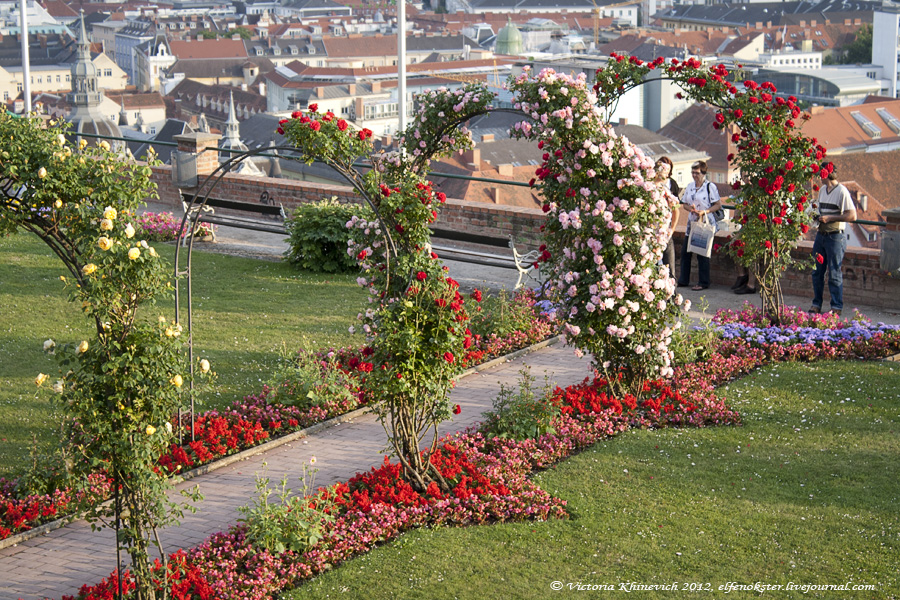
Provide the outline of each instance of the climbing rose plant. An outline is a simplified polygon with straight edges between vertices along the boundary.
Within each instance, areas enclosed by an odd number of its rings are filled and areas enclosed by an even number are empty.
[[[157,460],[173,441],[171,417],[184,402],[188,379],[178,324],[138,312],[142,306],[151,306],[172,288],[168,267],[153,247],[140,237],[136,212],[142,202],[156,194],[149,166],[113,153],[105,140],[92,147],[83,142],[73,147],[66,139],[68,125],[55,120],[45,124],[35,117],[14,118],[6,113],[0,115],[0,235],[29,231],[41,238],[63,262],[69,274],[61,277],[71,296],[96,327],[92,338],[65,344],[44,344],[58,356],[63,374],[52,384],[48,375],[40,374],[34,382],[40,387],[53,387],[55,399],[69,418],[73,443],[73,480],[86,485],[97,470],[106,472],[112,480],[114,502],[98,507],[88,515],[90,521],[116,527],[119,546],[130,554],[138,598],[155,598],[151,580],[150,545],[160,546],[154,531],[177,518],[181,511],[165,497],[171,483],[156,467]]]
[[[427,179],[430,159],[471,147],[471,139],[461,124],[472,116],[484,112],[493,97],[483,85],[471,85],[462,90],[429,92],[419,97],[420,108],[401,139],[402,151],[373,152],[372,131],[354,129],[331,112],[320,113],[316,104],[280,123],[280,130],[298,150],[302,161],[322,160],[344,176],[378,215],[372,220],[353,218],[347,224],[352,236],[347,252],[358,261],[361,271],[358,282],[369,290],[368,309],[358,317],[370,343],[363,353],[371,369],[366,382],[378,392],[381,401],[374,405],[408,481],[422,492],[433,482],[447,491],[448,485],[429,459],[437,448],[437,426],[450,417],[449,392],[454,377],[461,371],[461,358],[474,341],[467,326],[466,300],[431,247],[429,225],[434,222],[445,199]],[[370,159],[373,168],[361,173],[354,164],[361,159]],[[423,453],[419,443],[430,435],[428,446]]]
[[[536,142],[545,153],[532,184],[542,192],[547,220],[543,228],[542,266],[557,291],[569,343],[593,356],[594,364],[616,391],[640,396],[648,379],[672,375],[671,335],[680,322],[676,318],[690,304],[674,292],[675,282],[660,261],[667,239],[666,230],[676,200],[654,183],[654,161],[626,137],[618,136],[607,121],[584,74],[573,78],[546,68],[536,75],[527,69],[509,85],[516,97],[516,107],[531,118],[514,126],[513,136]]]
[[[809,210],[815,200],[809,197],[810,181],[819,174],[826,149],[815,139],[802,135],[801,124],[810,117],[798,106],[796,97],[781,98],[772,82],[740,81],[737,73],[732,73],[723,65],[705,66],[694,57],[684,61],[659,59],[647,64],[635,58],[613,55],[607,66],[597,71],[595,88],[601,105],[609,107],[628,90],[644,83],[653,70],[678,83],[686,96],[694,100],[708,103],[718,109],[711,127],[723,130],[736,150],[727,159],[740,168],[742,180],[733,184],[735,194],[732,198],[739,214],[740,232],[727,248],[736,261],[752,270],[758,277],[765,312],[776,322],[783,313],[783,300],[780,283],[781,276],[792,263],[791,251],[809,228],[811,214]],[[812,191],[817,192],[818,186],[813,184]]]

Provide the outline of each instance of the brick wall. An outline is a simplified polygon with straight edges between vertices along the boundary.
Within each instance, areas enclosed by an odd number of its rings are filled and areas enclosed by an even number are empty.
[[[535,209],[467,202],[448,198],[436,227],[469,233],[504,238],[513,235],[518,248],[523,251],[536,248],[540,243],[539,229],[545,216],[539,209]],[[320,183],[227,174],[212,192],[212,197],[259,202],[262,192],[268,192],[269,196],[289,210],[301,204],[336,196],[342,202],[360,202],[360,197],[352,188]],[[900,306],[900,279],[891,278],[880,267],[880,251],[867,249],[851,249],[846,253],[844,261],[844,300],[847,307],[856,303],[887,308]],[[180,192],[172,183],[171,166],[154,167],[154,179],[158,185],[160,202],[170,206],[177,212],[181,210]],[[790,269],[785,275],[782,283],[785,294],[811,297],[811,270]],[[717,286],[731,286],[736,276],[736,267],[731,259],[719,253],[713,255],[711,265],[711,282]],[[794,254],[795,260],[811,266],[811,242],[801,242]],[[675,233],[676,255],[680,255],[683,231]],[[696,280],[696,265],[694,265],[694,280]]]

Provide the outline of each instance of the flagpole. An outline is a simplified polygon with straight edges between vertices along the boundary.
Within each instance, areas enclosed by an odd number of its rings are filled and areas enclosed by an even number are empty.
[[[398,93],[399,125],[398,138],[405,131],[407,123],[406,105],[406,21],[405,0],[396,0],[398,7]]]
[[[27,0],[21,0],[20,18],[21,32],[21,41],[23,68],[23,90],[25,111],[25,115],[30,114],[32,109],[31,104],[30,73],[30,65],[28,35],[27,18]]]

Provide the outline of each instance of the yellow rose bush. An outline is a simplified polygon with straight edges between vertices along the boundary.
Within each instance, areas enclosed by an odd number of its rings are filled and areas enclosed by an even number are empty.
[[[69,418],[74,457],[73,483],[88,481],[87,475],[103,469],[112,479],[115,496],[108,507],[98,507],[87,517],[104,525],[118,524],[118,542],[130,555],[140,598],[151,598],[149,544],[157,544],[154,530],[178,517],[179,511],[164,495],[171,483],[155,470],[157,460],[173,440],[172,427],[163,427],[189,399],[186,357],[180,337],[167,335],[168,324],[143,318],[139,311],[172,291],[171,269],[145,240],[135,239],[134,219],[141,204],[156,196],[150,166],[111,152],[108,144],[70,146],[66,140],[67,124],[30,118],[16,118],[0,114],[0,236],[25,230],[39,236],[63,262],[70,275],[59,278],[96,328],[94,337],[53,347],[60,362],[62,378],[54,385],[55,399]],[[50,376],[42,373],[34,381],[40,387]]]

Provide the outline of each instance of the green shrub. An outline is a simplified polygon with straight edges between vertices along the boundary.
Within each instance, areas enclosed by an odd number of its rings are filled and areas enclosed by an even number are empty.
[[[519,440],[538,437],[547,433],[554,433],[555,429],[552,425],[553,419],[560,414],[560,408],[552,399],[553,388],[546,376],[542,390],[537,394],[533,387],[535,380],[526,364],[520,372],[521,379],[518,389],[501,384],[500,393],[493,403],[493,411],[484,413],[485,419],[482,429],[486,437],[498,437]]]
[[[285,223],[289,233],[289,248],[284,254],[289,262],[309,271],[330,273],[351,272],[357,269],[356,258],[347,254],[348,241],[350,236],[345,224],[354,216],[369,219],[373,218],[370,209],[361,205],[340,203],[334,198],[299,206]]]
[[[314,456],[310,461],[310,465],[304,465],[301,480],[302,489],[292,496],[292,490],[287,488],[287,477],[282,479],[280,487],[277,491],[270,489],[268,476],[257,476],[256,487],[258,495],[251,504],[238,509],[243,516],[239,521],[247,526],[247,538],[255,547],[280,554],[289,551],[302,553],[314,546],[323,538],[325,525],[335,518],[329,514],[334,506],[332,502],[315,493],[315,476],[318,470],[311,467],[315,462]],[[269,498],[274,494],[277,498],[277,502],[270,502]]]
[[[697,324],[686,312],[681,315],[681,326],[673,332],[670,347],[674,354],[673,365],[682,365],[705,361],[716,348],[720,334],[709,318],[701,318]],[[704,312],[708,305],[700,305],[698,309]]]
[[[484,296],[480,306],[482,311],[471,314],[469,327],[473,334],[486,337],[492,334],[502,337],[517,331],[529,331],[533,326],[537,311],[534,306],[534,291],[526,290],[510,294],[507,290],[501,290],[498,295]]]
[[[335,359],[302,350],[295,356],[290,358],[283,349],[280,364],[267,385],[273,390],[268,397],[269,401],[296,407],[304,411],[315,406],[327,410],[346,410],[355,406],[358,401],[357,382],[341,369]]]

